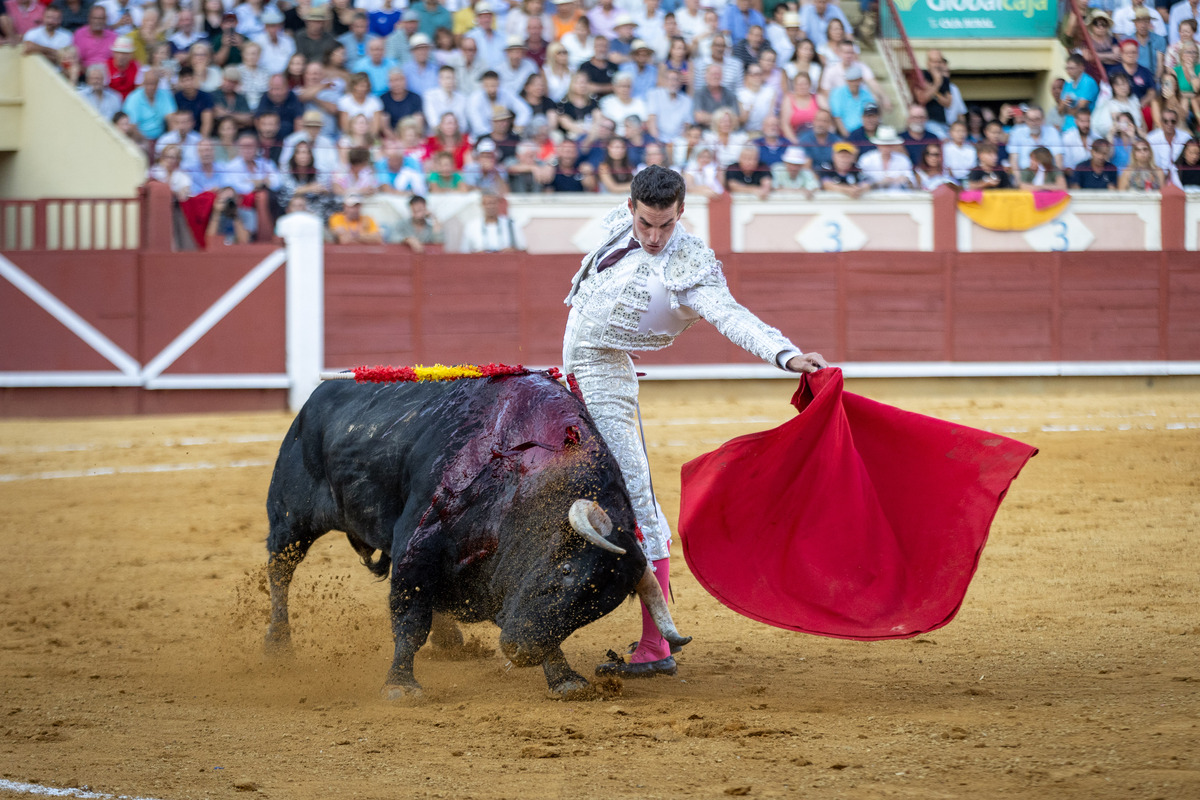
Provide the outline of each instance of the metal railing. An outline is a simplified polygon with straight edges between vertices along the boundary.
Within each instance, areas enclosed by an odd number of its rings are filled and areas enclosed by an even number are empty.
[[[1078,38],[1082,40],[1084,53],[1080,54],[1096,69],[1097,81],[1102,86],[1108,84],[1107,71],[1096,50],[1088,30],[1086,19],[1079,6],[1081,4],[1074,2],[1068,2],[1067,5],[1070,13],[1074,19]]]
[[[140,247],[141,219],[141,197],[127,198],[88,198],[0,199],[0,251],[51,250],[134,250]]]
[[[926,81],[917,61],[894,0],[884,0],[880,5],[880,23],[878,36],[879,50],[890,75],[895,83],[905,106],[913,103],[915,91],[924,88]]]

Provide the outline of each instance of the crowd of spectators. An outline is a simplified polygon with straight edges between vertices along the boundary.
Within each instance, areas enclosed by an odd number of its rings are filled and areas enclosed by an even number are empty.
[[[518,232],[505,225],[496,200],[510,193],[625,193],[636,171],[654,163],[675,168],[698,195],[838,192],[855,198],[869,192],[927,192],[945,183],[966,189],[1079,187],[1157,191],[1169,181],[1186,188],[1200,187],[1200,144],[1191,143],[1200,112],[1197,0],[1180,0],[1162,14],[1141,0],[1093,0],[1082,27],[1065,13],[1059,33],[1071,52],[1049,108],[1023,103],[968,108],[940,51],[928,51],[924,84],[910,108],[896,110],[904,129],[880,124],[893,102],[860,55],[863,46],[839,5],[825,0],[575,0],[384,0],[115,0],[5,0],[0,36],[56,64],[84,100],[148,152],[151,177],[168,184],[181,203],[202,195],[207,233],[238,242],[254,236],[258,222],[254,198],[267,196],[274,214],[301,207],[323,216],[333,241],[394,241],[420,249],[441,237],[423,198],[440,193],[483,191],[485,225],[467,238],[480,250],[522,249]],[[411,198],[412,221],[384,233],[360,211],[364,200],[381,192]]]

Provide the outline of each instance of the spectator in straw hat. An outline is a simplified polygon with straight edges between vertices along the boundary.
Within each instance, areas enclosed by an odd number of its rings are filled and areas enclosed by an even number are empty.
[[[801,192],[808,199],[812,199],[814,191],[821,188],[811,168],[811,163],[803,148],[796,146],[785,149],[782,159],[772,167],[772,182],[776,191],[794,191]]]
[[[1135,33],[1135,19],[1139,14],[1141,9],[1145,9],[1147,17],[1150,23],[1150,29],[1157,35],[1167,38],[1167,27],[1159,11],[1146,4],[1146,0],[1133,0],[1128,4],[1116,9],[1113,13],[1113,31],[1115,35],[1128,37]]]
[[[308,143],[312,152],[315,168],[322,174],[332,174],[338,167],[338,154],[336,142],[322,133],[326,123],[325,115],[317,109],[309,109],[303,113],[296,131],[284,138],[280,158],[281,165],[289,163],[298,143],[303,141]]]
[[[786,4],[781,3],[775,7],[772,20],[768,22],[765,31],[767,41],[769,45],[778,55],[779,62],[785,64],[790,62],[800,41],[804,38],[803,31],[800,22],[800,16],[797,12],[790,10]]]
[[[632,84],[631,89],[633,97],[642,100],[646,100],[648,96],[660,83],[659,68],[654,61],[654,51],[646,42],[640,39],[635,39],[631,45],[632,59],[620,67],[617,74],[626,74],[632,77]]]
[[[323,61],[329,52],[337,45],[338,41],[329,30],[330,12],[328,5],[307,8],[301,15],[304,25],[303,29],[294,36],[296,51],[305,57],[306,61]]]
[[[1160,76],[1164,65],[1167,42],[1165,37],[1154,32],[1151,28],[1152,22],[1149,9],[1142,7],[1135,13],[1134,22],[1135,32],[1130,38],[1139,44],[1138,63],[1156,76]]]
[[[520,141],[519,137],[513,131],[514,117],[511,111],[504,106],[496,105],[493,110],[492,129],[487,135],[497,146],[497,158],[503,162],[515,156],[516,148]]]

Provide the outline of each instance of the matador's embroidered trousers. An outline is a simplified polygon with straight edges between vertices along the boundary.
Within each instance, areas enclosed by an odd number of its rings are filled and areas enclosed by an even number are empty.
[[[668,557],[671,533],[665,517],[652,494],[648,461],[640,438],[637,413],[638,382],[629,352],[600,345],[602,326],[572,309],[567,327],[568,335],[564,342],[563,361],[565,372],[574,374],[598,429],[618,462],[629,492],[638,524],[644,537],[642,548],[650,562]]]

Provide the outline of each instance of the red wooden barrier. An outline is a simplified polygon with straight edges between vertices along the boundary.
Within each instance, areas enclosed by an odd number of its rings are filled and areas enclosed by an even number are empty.
[[[972,254],[942,253],[722,254],[734,296],[805,348],[821,351],[834,362],[913,361],[987,362],[1200,360],[1200,259],[1164,253]],[[325,364],[331,368],[368,364],[488,362],[558,365],[567,308],[561,303],[580,258],[576,255],[515,255],[502,258],[454,254],[416,255],[401,247],[332,247],[326,247]],[[272,246],[252,245],[206,253],[126,252],[9,252],[7,257],[139,364],[145,365],[242,276],[274,251]],[[164,372],[164,378],[214,373],[276,375],[285,372],[283,273],[277,271]],[[285,408],[285,390],[152,390],[127,388],[0,388],[0,413],[7,416]],[[7,281],[0,282],[0,372],[51,371],[114,371],[113,366]],[[670,349],[644,354],[642,364],[755,363],[703,322]]]

